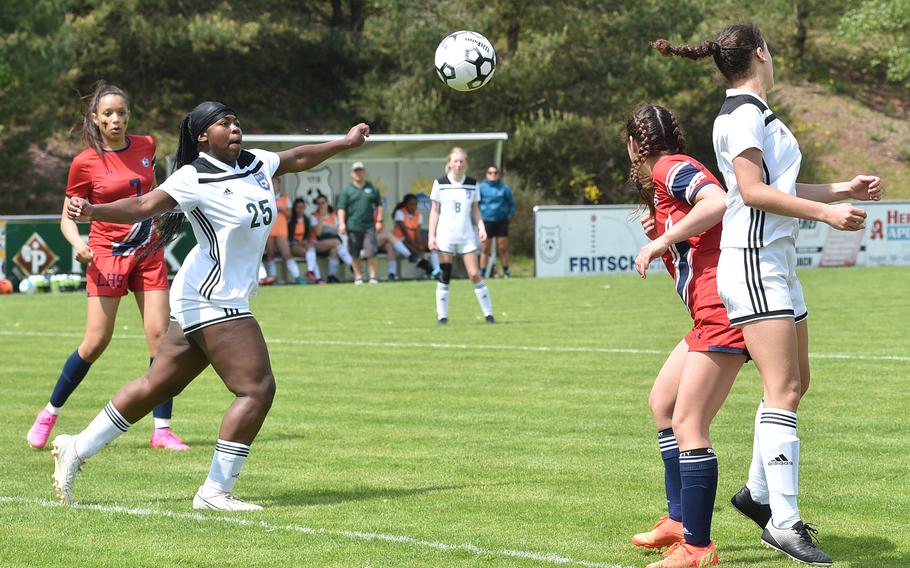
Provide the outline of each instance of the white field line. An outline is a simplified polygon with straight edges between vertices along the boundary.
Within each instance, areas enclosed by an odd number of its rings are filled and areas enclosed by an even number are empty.
[[[367,347],[410,349],[419,348],[451,349],[456,350],[479,350],[567,353],[589,353],[667,355],[669,351],[650,349],[626,348],[605,348],[581,346],[577,347],[486,344],[478,343],[474,344],[427,342],[354,341],[354,340],[293,339],[271,338],[266,337],[267,344],[281,345]],[[910,356],[890,355],[873,355],[842,353],[810,353],[810,358],[819,359],[887,361],[910,361]],[[21,337],[53,337],[78,339],[83,337],[83,333],[63,332],[40,332],[0,330],[0,336]],[[114,333],[113,339],[130,340],[146,340],[144,335]]]
[[[138,517],[155,517],[185,520],[203,523],[220,523],[260,529],[266,532],[281,531],[316,536],[340,537],[351,540],[362,541],[380,541],[446,552],[463,552],[483,557],[501,557],[516,558],[550,564],[596,568],[634,568],[619,565],[575,559],[552,553],[542,553],[505,549],[501,550],[487,549],[471,544],[452,544],[422,540],[414,537],[357,531],[332,530],[294,525],[286,525],[274,524],[264,521],[232,516],[140,508],[130,508],[116,505],[82,504],[76,503],[73,508],[100,512],[110,514],[120,514]],[[0,495],[0,505],[4,503],[45,507],[63,507],[57,502],[36,498],[34,499]]]

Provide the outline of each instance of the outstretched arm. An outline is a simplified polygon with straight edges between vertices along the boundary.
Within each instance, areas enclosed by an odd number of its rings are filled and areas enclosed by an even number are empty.
[[[796,183],[796,187],[798,196],[810,200],[825,203],[829,203],[849,199],[854,199],[862,201],[879,201],[885,191],[878,176],[858,175],[849,181],[821,184]]]
[[[178,203],[166,192],[158,188],[146,194],[138,197],[123,198],[112,203],[93,205],[81,197],[70,197],[67,206],[66,213],[69,218],[75,221],[100,221],[124,224],[132,224],[162,214],[176,207]]]
[[[304,171],[343,151],[362,145],[369,134],[369,126],[361,122],[350,129],[345,137],[325,143],[303,145],[283,151],[278,153],[280,163],[275,175],[279,176],[285,173]]]

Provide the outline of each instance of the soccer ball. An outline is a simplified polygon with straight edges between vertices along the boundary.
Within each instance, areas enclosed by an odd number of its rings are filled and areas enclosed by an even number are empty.
[[[37,290],[37,286],[33,280],[27,277],[19,282],[19,292],[25,294],[34,294]]]
[[[496,70],[496,54],[492,45],[483,35],[472,31],[459,31],[451,34],[442,40],[435,52],[435,67],[438,76],[446,85],[458,91],[474,91],[486,85]]]

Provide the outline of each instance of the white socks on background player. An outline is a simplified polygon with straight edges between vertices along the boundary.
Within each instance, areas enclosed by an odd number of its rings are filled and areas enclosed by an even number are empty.
[[[776,528],[791,528],[800,518],[797,502],[800,439],[796,436],[797,414],[787,410],[766,407],[761,403],[756,414],[753,454],[747,485],[754,500],[759,503],[769,503],[772,510],[772,522]]]
[[[438,271],[441,270],[440,265],[439,257],[437,251],[433,250],[430,254],[430,259],[431,265],[434,271]]]
[[[395,251],[402,256],[407,259],[412,255],[411,251],[406,247],[402,241],[395,240],[393,244]]]
[[[285,264],[288,271],[293,278],[296,279],[300,278],[300,273],[299,268],[295,260],[292,258],[285,260]]]
[[[389,259],[388,262],[388,271],[390,275],[394,275],[396,278],[398,274],[397,267],[397,260],[395,259]]]
[[[306,255],[305,257],[308,271],[312,272],[317,279],[321,278],[320,270],[318,265],[317,258],[317,252],[315,247],[311,247],[306,251]]]
[[[344,243],[337,245],[336,249],[338,253],[338,257],[349,267],[353,265],[353,260],[347,247]]]
[[[448,304],[449,300],[449,284],[445,284],[441,282],[437,282],[436,295],[437,319],[440,320],[447,317]]]
[[[478,302],[485,317],[491,316],[493,314],[492,301],[485,281],[481,280],[480,282],[474,285],[474,292]]]

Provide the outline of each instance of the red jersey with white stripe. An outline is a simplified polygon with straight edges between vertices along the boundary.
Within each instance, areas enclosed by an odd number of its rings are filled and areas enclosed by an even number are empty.
[[[103,159],[91,148],[87,148],[74,158],[69,173],[66,193],[67,197],[81,197],[93,204],[106,204],[123,198],[140,196],[152,190],[155,181],[154,168],[156,145],[152,137],[127,135],[125,149],[114,151],[103,151]],[[89,244],[96,256],[127,256],[135,254],[138,249],[150,241],[153,233],[153,221],[149,219],[133,225],[104,222],[93,222],[90,229]]]
[[[720,243],[722,224],[718,223],[707,231],[671,246],[662,258],[669,272],[675,280],[676,290],[693,315],[700,300],[720,303],[716,288],[715,274],[720,251]],[[722,186],[711,172],[696,160],[685,155],[677,154],[661,157],[655,165],[652,172],[654,195],[656,230],[661,235],[685,217],[693,208],[696,196],[701,189],[709,185]]]

